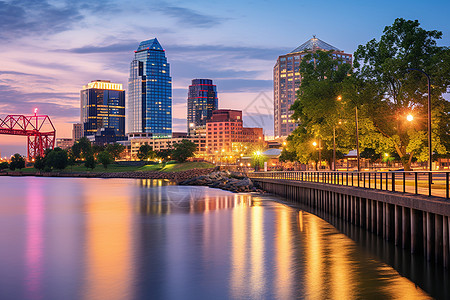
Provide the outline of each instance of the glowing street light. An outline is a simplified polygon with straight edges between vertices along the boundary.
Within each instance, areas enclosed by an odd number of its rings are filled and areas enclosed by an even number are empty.
[[[407,121],[411,122],[411,120],[412,122],[414,118],[410,113],[407,117]]]

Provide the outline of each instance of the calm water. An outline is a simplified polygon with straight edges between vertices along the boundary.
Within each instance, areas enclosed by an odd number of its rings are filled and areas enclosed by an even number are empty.
[[[390,298],[422,299],[432,296],[444,298],[448,295],[448,280],[438,268],[431,267],[391,248],[378,238],[338,222],[333,226],[313,214],[286,205],[267,196],[253,196],[200,187],[173,186],[162,180],[41,178],[26,177],[18,178],[0,177],[0,299],[272,299],[286,299],[305,298],[311,299]],[[394,270],[390,264],[398,264]],[[343,235],[336,227],[348,234]]]

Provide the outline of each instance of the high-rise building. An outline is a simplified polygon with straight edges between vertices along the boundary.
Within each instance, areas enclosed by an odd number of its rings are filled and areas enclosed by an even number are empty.
[[[75,123],[74,125],[73,123],[72,135],[72,139],[75,141],[79,140],[82,136],[83,138],[83,128],[81,123]]]
[[[81,91],[81,121],[83,128],[83,135],[86,136],[94,135],[98,132],[103,131],[107,129],[113,135],[119,139],[125,137],[125,92],[122,87],[122,84],[114,83],[104,80],[96,80],[85,85]]]
[[[295,129],[297,125],[294,120],[290,120],[293,112],[290,107],[296,99],[296,93],[301,83],[300,68],[299,70],[300,63],[305,55],[316,52],[317,50],[332,51],[334,58],[339,59],[344,63],[352,64],[352,55],[347,53],[313,36],[313,37],[286,55],[279,56],[274,67],[274,133],[275,137],[286,137]]]
[[[188,134],[193,135],[197,129],[205,128],[207,120],[211,119],[213,111],[218,109],[218,102],[216,86],[214,85],[212,80],[208,79],[193,79],[192,83],[189,87],[187,107],[187,118]]]
[[[170,75],[170,67],[167,61],[164,50],[156,38],[140,43],[130,67],[130,75],[128,83],[127,110],[127,133],[142,132],[151,133],[155,136],[168,137],[172,134],[172,83]]]

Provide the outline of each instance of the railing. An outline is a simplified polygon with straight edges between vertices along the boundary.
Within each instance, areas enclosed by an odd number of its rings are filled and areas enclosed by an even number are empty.
[[[317,171],[282,171],[280,172],[258,172],[248,173],[249,178],[264,178],[314,182],[328,184],[350,186],[370,189],[417,194],[440,197],[449,199],[449,182],[450,172],[424,171],[415,171],[407,172],[403,171],[383,172],[349,172]]]

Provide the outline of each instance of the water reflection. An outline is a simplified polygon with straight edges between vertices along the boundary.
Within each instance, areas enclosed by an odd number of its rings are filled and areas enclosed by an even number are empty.
[[[231,193],[209,188],[175,186],[164,180],[21,178],[1,178],[0,189],[9,187],[0,202],[0,299],[210,299],[223,298],[246,299],[284,299],[307,298],[317,299],[380,298],[428,298],[426,293],[392,267],[400,261],[405,261],[430,280],[440,282],[426,286],[437,299],[448,294],[435,291],[448,285],[448,279],[433,269],[421,266],[417,260],[398,252],[393,252],[373,236],[331,219],[327,222],[310,213],[274,201],[271,197]],[[381,261],[382,253],[389,253],[392,261]]]
[[[203,187],[178,186],[167,180],[150,180],[142,180],[139,185],[142,187],[152,187],[139,190],[140,194],[139,211],[143,214],[163,215],[175,213],[208,213],[215,210],[230,209],[243,202],[247,205],[251,205],[251,195],[233,195],[228,192],[215,189],[210,189]]]
[[[42,187],[32,181],[27,190],[26,215],[26,248],[25,252],[26,272],[26,276],[25,280],[26,284],[26,297],[29,299],[40,299],[43,297],[42,292],[43,260],[42,262],[43,250],[44,201],[42,193]]]

